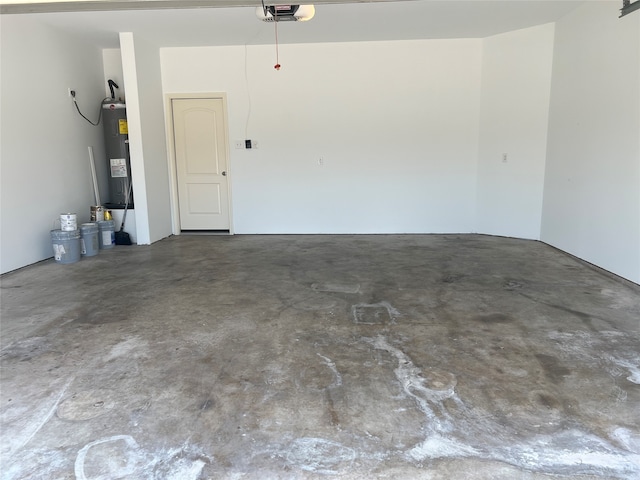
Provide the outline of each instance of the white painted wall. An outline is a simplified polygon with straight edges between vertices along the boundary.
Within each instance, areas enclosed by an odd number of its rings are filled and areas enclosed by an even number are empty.
[[[556,25],[547,158],[541,240],[640,284],[640,146],[638,134],[640,130],[640,15],[633,14],[621,19],[617,18],[620,5],[612,2],[587,2],[561,20]]]
[[[164,93],[221,91],[227,92],[235,233],[337,233],[470,232],[475,227],[476,171],[480,85],[481,40],[433,40],[418,41],[280,45],[281,71],[274,71],[275,53],[274,46],[182,48],[161,49]],[[259,142],[258,150],[235,150],[234,140],[250,138]]]
[[[552,67],[554,24],[547,24],[490,37],[483,40],[482,83],[480,125],[480,137],[478,155],[477,231],[488,234],[534,239],[539,239],[542,212],[543,190]],[[507,154],[506,163],[502,157]]]
[[[171,235],[171,215],[169,181],[160,64],[159,50],[131,33],[127,32],[120,34],[121,49],[124,81],[127,89],[127,114],[132,177],[136,208],[135,212],[137,244],[148,244]]]
[[[27,15],[0,15],[1,49],[0,168],[1,172],[0,269],[4,273],[53,256],[49,231],[53,228],[53,221],[61,212],[76,212],[81,223],[90,219],[90,208],[94,201],[87,146],[93,146],[99,173],[104,179],[106,174],[102,126],[93,127],[77,114],[67,92],[69,86],[77,90],[77,99],[84,114],[95,121],[103,95],[101,54],[99,49],[66,34],[42,25]]]

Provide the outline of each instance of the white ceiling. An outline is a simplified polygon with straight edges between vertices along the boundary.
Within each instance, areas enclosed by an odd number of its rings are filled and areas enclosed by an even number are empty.
[[[279,39],[281,43],[304,43],[451,38],[478,38],[554,21],[580,5],[585,0],[425,0],[361,3],[325,3],[316,1],[316,16],[309,22],[279,22]],[[162,8],[151,10],[72,11],[23,14],[39,19],[47,24],[81,36],[84,41],[93,43],[102,48],[118,48],[118,32],[131,32],[161,47],[174,46],[195,46],[273,44],[274,40],[274,25],[257,20],[254,6],[234,6],[236,7]],[[243,3],[259,4],[254,0],[218,0],[216,4],[237,5]],[[3,0],[3,11],[7,13],[7,0]],[[612,4],[612,14],[617,16],[618,10]],[[608,0],[617,5],[622,1]],[[4,13],[0,20],[11,15]]]

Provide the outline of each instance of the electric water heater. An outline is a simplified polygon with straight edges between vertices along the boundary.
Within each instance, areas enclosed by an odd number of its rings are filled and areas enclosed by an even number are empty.
[[[106,205],[117,208],[126,204],[128,195],[128,208],[133,208],[133,198],[131,186],[131,171],[128,138],[128,128],[125,103],[119,100],[106,98],[102,103],[102,114],[106,155],[109,171],[108,176],[109,196],[110,202]]]

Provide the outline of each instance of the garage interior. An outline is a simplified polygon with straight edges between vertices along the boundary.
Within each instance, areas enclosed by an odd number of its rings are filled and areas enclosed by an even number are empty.
[[[1,478],[153,479],[262,478],[638,478],[640,474],[640,110],[640,16],[636,11],[619,19],[621,1],[569,1],[549,2],[429,2],[317,3],[313,20],[279,25],[279,52],[274,49],[274,25],[258,21],[254,4],[218,3],[216,8],[134,8],[57,6],[24,7],[3,1],[1,13],[1,342],[0,370]],[[108,171],[102,132],[79,117],[67,93],[70,88],[89,117],[104,96],[107,78],[116,80],[127,103],[135,209],[126,225],[138,245],[120,246],[67,266],[53,262],[49,232],[57,213],[75,211],[84,223],[94,200],[86,147],[95,149],[100,188],[106,190]],[[171,108],[175,98],[221,98],[223,103],[229,190],[229,235],[187,235],[181,224]]]

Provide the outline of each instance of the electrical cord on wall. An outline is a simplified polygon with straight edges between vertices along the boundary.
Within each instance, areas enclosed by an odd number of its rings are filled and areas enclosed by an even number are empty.
[[[76,92],[72,90],[71,89],[70,95],[71,93],[72,100],[79,115],[92,125],[94,126],[98,126],[100,122],[102,114],[102,105],[100,105],[99,116],[98,114],[98,119],[95,123],[93,122],[82,113],[78,105],[76,98]]]
[[[249,84],[248,63],[248,45],[252,43],[260,34],[264,29],[261,27],[257,29],[255,34],[244,45],[244,65],[245,85],[247,96],[248,104],[248,108],[245,126],[245,139],[249,138],[248,134],[250,118],[251,118],[252,104],[250,88]]]
[[[252,106],[251,99],[251,95],[249,85],[248,73],[247,58],[247,46],[246,43],[244,47],[245,53],[245,63],[244,65],[245,81],[248,103],[248,108],[245,127],[245,139],[249,138],[248,135],[249,123],[251,115]]]

